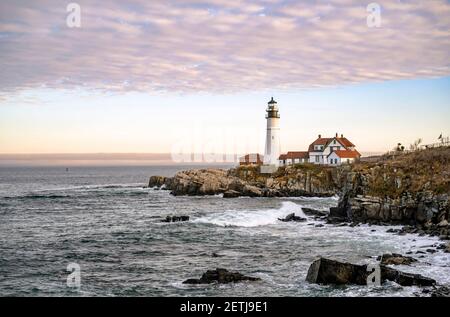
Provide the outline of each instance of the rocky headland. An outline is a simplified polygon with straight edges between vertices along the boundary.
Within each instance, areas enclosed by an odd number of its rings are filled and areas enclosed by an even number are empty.
[[[256,166],[243,166],[227,170],[217,169],[203,169],[183,171],[179,172],[173,177],[151,176],[148,187],[169,190],[174,195],[223,195],[224,199],[239,197],[326,197],[338,195],[339,199],[337,206],[325,211],[303,208],[304,214],[325,221],[329,224],[356,226],[362,223],[377,225],[404,225],[398,229],[389,229],[388,232],[402,235],[408,233],[436,236],[443,240],[450,240],[450,227],[449,223],[450,211],[450,148],[442,147],[388,157],[381,157],[377,162],[359,162],[355,164],[337,167],[319,166],[308,164],[301,164],[279,168],[275,174],[261,174]],[[365,265],[357,265],[321,258],[312,264],[308,273],[307,282],[323,284],[365,284],[369,273]],[[414,285],[435,287],[423,291],[431,296],[450,296],[448,288],[436,285],[434,280],[415,274],[406,273],[393,269],[391,265],[409,265],[418,259],[398,254],[383,254],[377,258],[380,264],[382,281],[389,280],[405,286]],[[221,278],[229,273],[225,270],[207,271],[201,279],[185,281],[187,283],[232,282],[252,279],[235,274],[239,278]],[[425,252],[450,252],[450,242],[446,241]],[[278,220],[299,222],[307,220],[292,214]],[[210,274],[214,278],[207,278]]]
[[[399,234],[411,233],[426,234],[437,236],[444,240],[450,239],[449,213],[450,181],[450,147],[442,147],[382,158],[375,162],[363,162],[338,167],[318,166],[310,164],[303,164],[281,167],[273,174],[261,174],[257,166],[243,166],[227,170],[219,169],[197,169],[178,172],[174,177],[151,176],[148,186],[168,190],[174,195],[215,195],[222,194],[224,198],[245,197],[326,197],[336,195],[340,197],[338,206],[330,209],[327,219],[329,223],[348,223],[391,224],[404,225]]]

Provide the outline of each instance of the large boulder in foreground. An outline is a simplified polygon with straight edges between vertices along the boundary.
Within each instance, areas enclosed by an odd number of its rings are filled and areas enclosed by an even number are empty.
[[[189,279],[184,281],[183,284],[208,284],[216,282],[220,284],[230,283],[244,281],[259,281],[261,278],[245,276],[238,272],[230,272],[227,270],[222,268],[218,268],[214,270],[209,270],[202,275],[200,279]]]
[[[319,284],[330,284],[343,285],[348,284],[367,285],[367,279],[372,272],[367,270],[367,265],[357,265],[349,263],[345,263],[324,258],[319,258],[312,263],[308,271],[306,279],[307,282]],[[435,280],[416,274],[405,273],[383,265],[380,265],[381,279],[381,283],[387,280],[395,282],[403,286],[431,286],[436,284]]]

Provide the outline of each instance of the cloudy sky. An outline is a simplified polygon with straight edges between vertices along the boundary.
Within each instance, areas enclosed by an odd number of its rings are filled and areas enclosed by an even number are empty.
[[[81,28],[67,26],[67,0],[32,1],[2,0],[0,7],[0,153],[164,152],[198,143],[226,151],[239,146],[239,150],[260,151],[264,136],[264,107],[273,94],[281,108],[284,150],[302,150],[319,134],[345,133],[362,151],[385,151],[398,142],[410,143],[420,136],[430,144],[441,133],[450,134],[450,3],[446,0],[377,0],[381,10],[379,27],[370,27],[367,21],[369,0],[285,1],[281,0],[239,1],[222,0],[136,1],[77,1],[81,9]]]

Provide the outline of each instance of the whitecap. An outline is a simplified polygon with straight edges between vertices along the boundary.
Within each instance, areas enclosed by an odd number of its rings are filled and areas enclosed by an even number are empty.
[[[288,201],[284,201],[279,209],[246,210],[231,210],[221,213],[215,213],[199,218],[193,220],[194,223],[208,223],[220,226],[256,227],[259,226],[272,225],[279,222],[278,218],[283,218],[292,213],[305,219],[306,217],[302,210],[301,206],[293,202]]]

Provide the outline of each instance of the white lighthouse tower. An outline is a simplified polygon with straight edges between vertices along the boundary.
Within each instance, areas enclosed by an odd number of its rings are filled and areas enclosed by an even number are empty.
[[[279,158],[281,150],[280,145],[280,130],[279,123],[280,117],[278,108],[277,103],[272,97],[268,103],[268,107],[266,111],[267,127],[266,142],[265,146],[264,165],[269,165],[275,168],[279,166]]]

